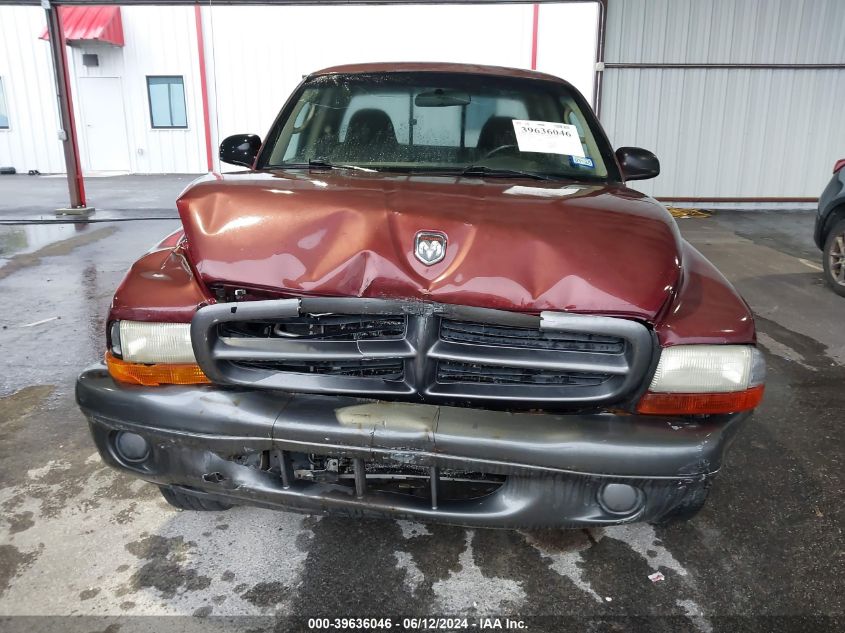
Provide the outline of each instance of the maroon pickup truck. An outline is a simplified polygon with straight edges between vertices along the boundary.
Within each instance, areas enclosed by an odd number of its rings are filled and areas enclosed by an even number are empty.
[[[634,147],[614,151],[584,98],[567,81],[523,70],[451,64],[371,64],[331,68],[307,76],[284,106],[264,142],[254,135],[229,136],[220,147],[220,160],[245,167],[239,173],[207,175],[194,182],[177,201],[183,227],[134,264],[116,292],[108,317],[105,363],[88,369],[77,380],[77,398],[105,462],[159,486],[166,500],[180,508],[217,511],[239,503],[356,516],[380,515],[488,527],[602,525],[687,518],[700,509],[733,435],[762,398],[765,369],[749,307],[716,269],[680,236],[675,221],[660,203],[625,186],[625,181],[653,177],[660,171],[654,154]]]

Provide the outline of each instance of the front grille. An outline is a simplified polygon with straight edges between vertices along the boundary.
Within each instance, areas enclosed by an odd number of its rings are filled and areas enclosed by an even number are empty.
[[[575,351],[619,354],[624,352],[625,340],[620,337],[599,335],[588,333],[545,331],[536,329],[500,326],[481,323],[471,323],[442,319],[440,333],[443,340],[456,342],[511,347],[535,349]]]
[[[547,408],[551,405],[609,405],[625,400],[638,390],[650,365],[655,346],[650,332],[639,323],[617,318],[545,313],[539,316],[494,310],[409,301],[345,298],[306,298],[217,304],[199,309],[191,326],[198,363],[213,382],[292,391],[370,396],[450,404],[494,402],[513,408]]]
[[[600,385],[611,378],[609,374],[578,372],[552,371],[534,368],[517,368],[455,362],[442,361],[437,364],[437,383],[459,383],[497,385],[546,385],[569,386],[595,386]]]

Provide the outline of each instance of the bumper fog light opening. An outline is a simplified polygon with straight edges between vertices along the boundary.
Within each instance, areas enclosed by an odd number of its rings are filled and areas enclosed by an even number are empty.
[[[119,431],[114,437],[113,442],[114,448],[117,455],[120,459],[126,462],[136,464],[144,461],[150,456],[150,446],[146,439],[139,435],[131,432]]]
[[[636,487],[620,483],[608,483],[601,488],[597,496],[598,502],[602,509],[611,514],[616,515],[631,515],[638,511],[642,507],[644,499],[644,495],[642,491]]]

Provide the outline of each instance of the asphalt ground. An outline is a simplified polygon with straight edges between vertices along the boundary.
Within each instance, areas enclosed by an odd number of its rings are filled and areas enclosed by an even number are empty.
[[[842,530],[845,303],[823,285],[819,254],[811,240],[813,215],[806,212],[718,212],[709,217],[677,220],[685,236],[720,268],[744,295],[755,312],[769,371],[765,402],[736,439],[704,509],[691,521],[662,528],[641,524],[586,531],[475,530],[392,520],[355,521],[241,507],[219,513],[179,512],[167,505],[154,487],[108,469],[99,459],[72,394],[77,372],[102,357],[104,321],[111,294],[132,261],[178,225],[172,201],[190,177],[127,177],[90,180],[89,187],[98,212],[87,222],[56,224],[48,209],[65,204],[63,179],[0,176],[0,579],[0,631],[307,630],[307,618],[465,615],[478,626],[478,616],[510,617],[532,631],[573,630],[709,631],[842,630],[845,558]],[[647,577],[657,570],[666,578],[655,583]]]

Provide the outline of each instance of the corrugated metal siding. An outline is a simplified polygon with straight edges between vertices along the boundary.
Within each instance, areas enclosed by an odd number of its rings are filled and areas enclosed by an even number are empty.
[[[0,72],[4,85],[11,128],[0,130],[0,166],[13,166],[20,172],[36,169],[43,173],[64,172],[64,163],[61,143],[58,138],[59,123],[57,102],[52,89],[52,69],[48,43],[37,39],[46,24],[44,11],[36,7],[1,6],[0,11]]]
[[[654,180],[631,183],[639,190],[660,197],[817,197],[829,179],[834,160],[845,155],[845,127],[842,123],[842,105],[845,101],[845,72],[834,70],[793,71],[789,70],[625,70],[606,70],[601,116],[614,146],[643,146],[655,152],[661,161],[661,175]]]
[[[122,55],[124,64],[123,85],[133,171],[137,173],[200,173],[206,171],[204,132],[195,22],[193,7],[133,7],[122,7],[124,33],[126,42]],[[147,75],[183,75],[188,129],[153,129],[151,125],[146,80]],[[81,56],[75,56],[75,65],[81,74]]]
[[[632,184],[639,190],[659,197],[817,197],[828,180],[834,161],[845,154],[845,130],[841,114],[845,96],[845,70],[698,69],[607,69],[604,74],[601,118],[614,145],[636,145],[653,150],[661,160],[662,174],[655,180]],[[606,62],[667,63],[845,63],[845,1],[825,0],[754,2],[719,0],[609,0]]]
[[[841,0],[609,0],[605,52],[605,62],[666,63],[842,63],[845,58],[845,2]]]

